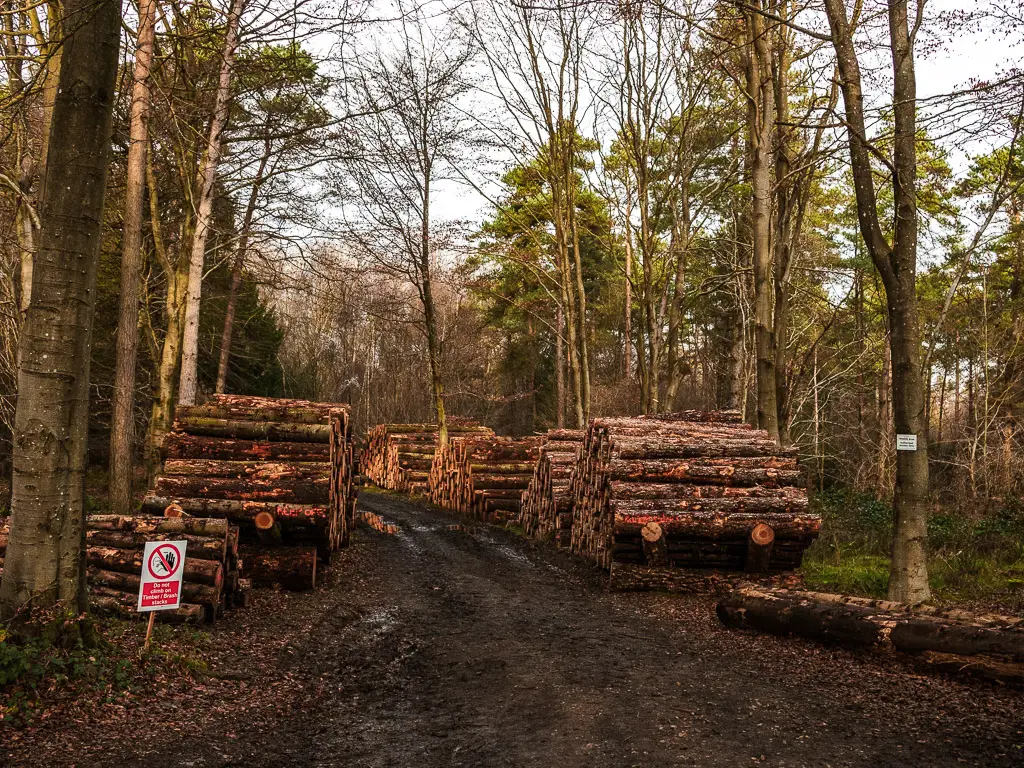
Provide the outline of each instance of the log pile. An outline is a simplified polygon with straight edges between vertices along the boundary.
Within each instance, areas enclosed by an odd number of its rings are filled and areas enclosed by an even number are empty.
[[[975,614],[963,611],[825,593],[765,588],[746,585],[726,595],[717,605],[718,617],[727,627],[753,629],[784,636],[795,635],[860,649],[893,650],[913,654],[927,665],[944,672],[956,671],[1017,684],[1024,683],[1024,618]]]
[[[179,407],[173,430],[163,442],[164,470],[143,502],[143,512],[162,516],[170,508],[177,514],[227,519],[240,529],[243,543],[262,546],[259,556],[246,560],[245,576],[260,585],[280,574],[282,584],[312,588],[317,573],[307,565],[312,550],[326,563],[337,548],[347,545],[354,520],[357,490],[354,451],[347,407],[334,404],[217,394],[205,405]],[[266,548],[282,548],[274,557],[262,554]],[[293,559],[294,573],[282,564]]]
[[[521,440],[492,436],[451,439],[447,445],[437,451],[429,477],[429,492],[431,502],[439,506],[482,521],[502,523],[510,521],[518,521],[523,493],[530,483],[540,452],[541,438],[529,438]]]
[[[573,508],[571,548],[611,572],[613,588],[660,588],[679,581],[675,568],[704,570],[695,584],[705,582],[711,571],[727,574],[736,571],[776,573],[795,569],[820,529],[820,517],[809,512],[808,500],[795,449],[783,449],[764,432],[742,423],[737,412],[689,412],[655,417],[594,419],[586,433],[577,468],[570,482]]]
[[[576,465],[585,434],[583,430],[556,429],[548,432],[543,438],[539,456],[530,482],[523,495],[520,516],[520,524],[525,535],[539,538],[552,537],[558,546],[568,546],[571,533],[572,515],[570,480]]]
[[[225,519],[209,518],[92,515],[87,517],[85,525],[85,544],[86,576],[92,610],[135,616],[146,541],[186,540],[181,606],[177,609],[157,612],[161,621],[195,622],[200,621],[213,622],[228,609],[247,605],[250,582],[241,578],[238,529]],[[0,573],[8,539],[7,526],[0,526]]]
[[[429,477],[439,438],[436,424],[382,424],[371,428],[367,433],[361,459],[363,474],[379,488],[415,495],[425,495],[428,491]],[[468,421],[455,421],[448,425],[449,439],[493,436],[493,430]]]

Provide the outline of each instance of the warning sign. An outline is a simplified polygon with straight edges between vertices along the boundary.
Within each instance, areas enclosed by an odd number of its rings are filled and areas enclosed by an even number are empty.
[[[178,608],[181,601],[181,589],[187,541],[164,541],[160,542],[146,542],[140,584],[138,611],[143,612]]]

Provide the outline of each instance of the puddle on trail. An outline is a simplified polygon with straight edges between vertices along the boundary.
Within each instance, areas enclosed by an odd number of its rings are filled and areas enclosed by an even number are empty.
[[[392,632],[401,624],[396,610],[392,608],[376,608],[364,615],[363,623],[367,625],[371,633],[378,637]]]
[[[517,562],[532,568],[537,566],[528,556],[508,545],[493,545],[495,551],[501,554],[510,560]]]
[[[364,510],[359,515],[359,520],[373,529],[379,532],[389,535],[398,535],[402,532],[398,525],[387,520],[378,514]]]

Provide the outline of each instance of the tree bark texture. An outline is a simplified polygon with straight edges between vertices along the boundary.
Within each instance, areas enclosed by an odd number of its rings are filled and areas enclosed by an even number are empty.
[[[0,591],[0,620],[10,620],[27,605],[44,609],[62,606],[76,614],[87,609],[82,555],[90,347],[110,143],[111,123],[121,21],[119,4],[108,0],[68,0],[64,8],[64,32],[60,85],[54,104],[40,213],[41,226],[33,271],[32,299],[25,315],[19,351],[18,398],[14,431],[11,533]]]
[[[773,255],[771,238],[772,222],[772,156],[774,142],[775,96],[772,75],[771,46],[761,11],[761,0],[755,0],[751,11],[746,13],[747,33],[747,71],[748,127],[751,151],[752,227],[755,339],[757,370],[757,423],[774,440],[779,440],[779,431],[775,371],[775,344],[773,301]]]

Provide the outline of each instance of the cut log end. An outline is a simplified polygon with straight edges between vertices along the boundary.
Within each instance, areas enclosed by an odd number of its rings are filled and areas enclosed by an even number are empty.
[[[762,547],[767,546],[773,543],[775,539],[775,534],[772,527],[763,523],[756,524],[751,532],[750,537],[752,544]]]
[[[640,532],[645,542],[653,543],[661,539],[663,535],[663,530],[660,524],[652,521],[644,525]]]
[[[175,501],[167,505],[164,510],[162,515],[166,518],[182,518],[187,516],[183,508]]]

